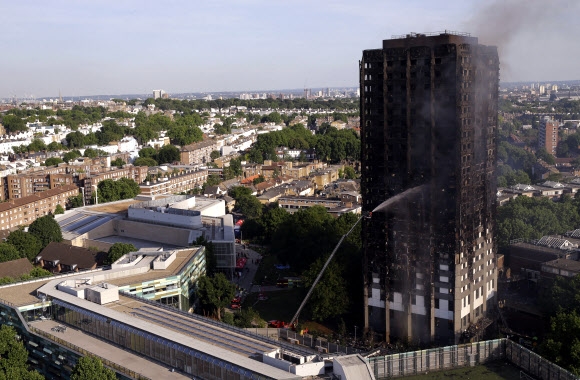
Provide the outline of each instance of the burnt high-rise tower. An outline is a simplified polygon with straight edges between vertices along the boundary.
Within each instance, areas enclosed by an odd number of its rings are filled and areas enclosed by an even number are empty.
[[[383,41],[383,49],[364,50],[360,67],[363,211],[371,211],[382,202],[407,190],[420,186],[420,190],[396,202],[383,212],[375,212],[363,225],[365,327],[385,334],[386,339],[397,337],[420,343],[436,342],[445,343],[459,341],[465,332],[479,331],[495,301],[497,278],[495,259],[494,219],[496,204],[496,183],[495,176],[499,61],[496,47],[479,45],[476,37],[446,32],[437,35],[412,34]]]

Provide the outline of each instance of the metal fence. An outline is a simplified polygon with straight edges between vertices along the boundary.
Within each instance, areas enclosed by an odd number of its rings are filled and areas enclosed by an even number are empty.
[[[578,380],[576,376],[526,348],[510,340],[507,340],[506,349],[506,359],[531,375],[538,379],[545,380]]]
[[[505,357],[505,339],[500,339],[468,344],[443,347],[425,350],[389,355],[381,357],[369,358],[368,362],[377,379],[411,375],[434,371],[474,365]]]
[[[512,341],[504,338],[467,344],[450,346],[418,351],[396,354],[379,357],[368,358],[367,360],[376,378],[381,379],[406,376],[441,370],[473,366],[501,359],[505,359],[529,374],[540,380],[579,380],[576,376],[535,353]]]
[[[300,335],[299,333],[286,329],[279,329],[279,333],[278,337],[285,339],[294,344],[298,344],[309,347],[316,350],[320,353],[324,353],[333,354],[333,353],[350,354],[362,353],[363,351],[354,348],[333,343],[323,338],[316,338],[311,335],[307,334]]]

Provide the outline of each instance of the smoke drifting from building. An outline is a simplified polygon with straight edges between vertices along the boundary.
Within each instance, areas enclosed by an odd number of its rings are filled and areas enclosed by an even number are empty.
[[[543,0],[494,0],[483,2],[482,6],[474,10],[473,17],[465,22],[463,29],[469,31],[478,36],[481,43],[497,46],[501,59],[502,81],[578,79],[575,64],[580,58],[580,49],[573,41],[580,32],[580,25],[577,21],[577,16],[580,12],[580,0],[552,0],[548,2]],[[563,34],[569,38],[562,38]]]

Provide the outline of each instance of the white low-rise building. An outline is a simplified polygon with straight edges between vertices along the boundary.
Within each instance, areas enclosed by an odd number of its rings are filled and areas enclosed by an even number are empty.
[[[139,145],[137,141],[134,137],[130,136],[124,136],[118,143],[118,151],[121,152],[129,152],[137,150]]]
[[[9,154],[14,153],[13,147],[18,147],[22,145],[26,146],[28,145],[33,141],[29,138],[21,140],[11,140],[9,139],[0,141],[0,154]]]

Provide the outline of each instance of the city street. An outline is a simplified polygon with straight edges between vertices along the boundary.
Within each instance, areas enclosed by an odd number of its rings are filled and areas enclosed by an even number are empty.
[[[233,283],[244,289],[248,293],[261,291],[266,292],[281,290],[281,289],[274,285],[265,286],[261,286],[258,284],[254,284],[254,280],[259,264],[259,262],[262,258],[261,254],[250,248],[243,248],[243,244],[236,244],[236,254],[238,258],[247,256],[247,261],[241,277],[234,277]]]

